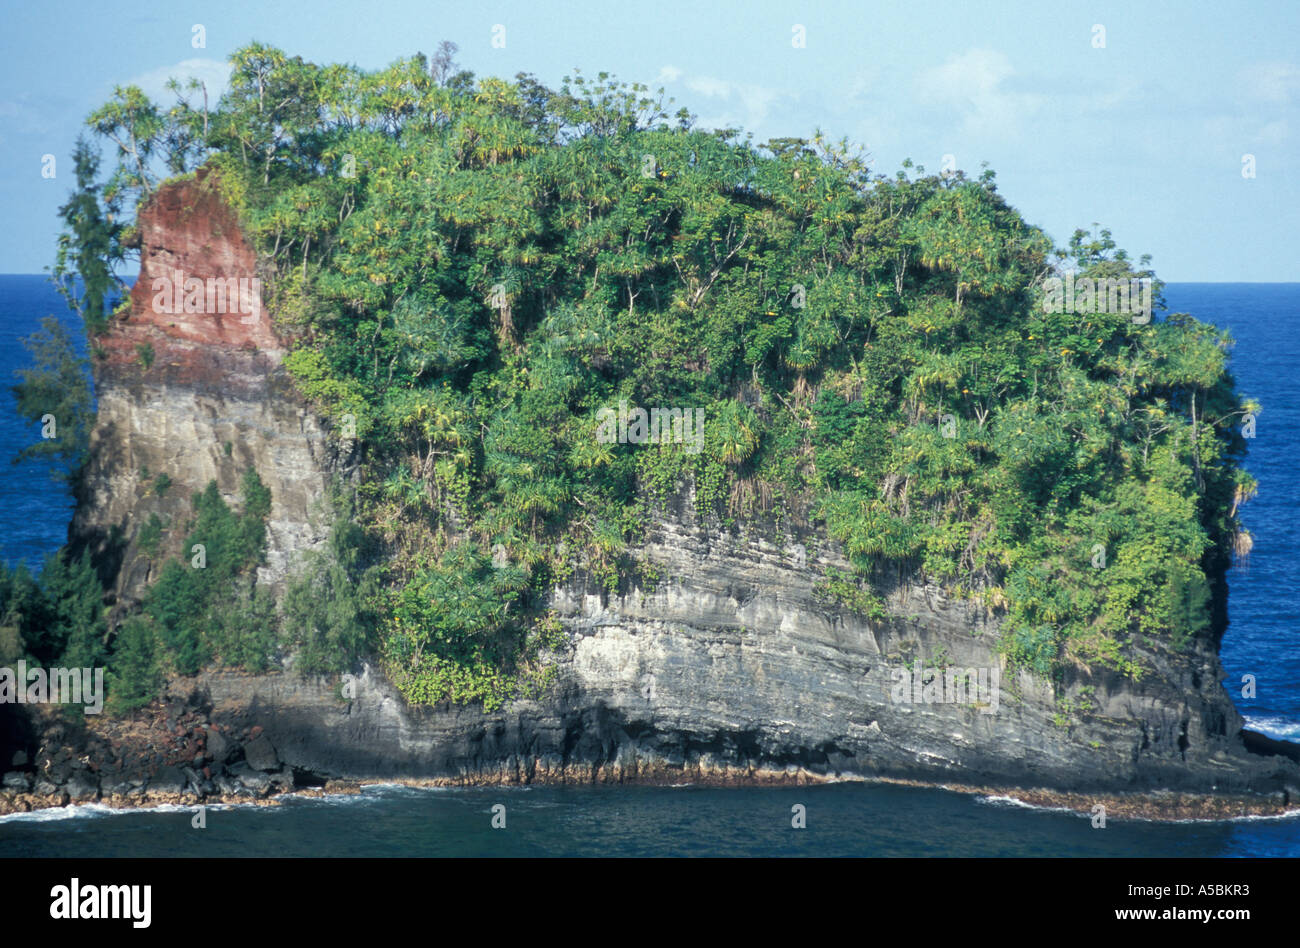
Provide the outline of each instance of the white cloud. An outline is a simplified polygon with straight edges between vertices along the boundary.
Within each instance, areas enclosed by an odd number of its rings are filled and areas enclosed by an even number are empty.
[[[708,104],[716,111],[711,114],[700,113],[699,124],[708,127],[738,126],[750,131],[759,127],[767,117],[778,95],[775,90],[756,85],[739,83],[708,76],[693,76],[686,79],[686,85],[691,91],[714,101]]]
[[[1259,130],[1256,137],[1262,142],[1269,145],[1282,145],[1287,141],[1290,135],[1289,125],[1287,119],[1280,119],[1269,123]]]
[[[131,79],[122,85],[138,85],[158,106],[167,107],[173,103],[174,95],[166,89],[166,83],[171,78],[176,78],[183,84],[191,77],[204,82],[207,88],[209,107],[215,107],[217,100],[225,90],[230,70],[228,63],[210,59],[196,58],[182,61],[171,66],[160,67]],[[201,98],[197,101],[190,99],[197,108],[201,103]]]
[[[957,110],[962,115],[964,130],[1006,134],[1017,132],[1022,121],[1041,106],[1043,97],[1036,93],[1017,92],[1006,88],[1007,81],[1016,74],[1008,56],[996,50],[972,49],[920,74],[916,82],[919,101]]]
[[[1287,104],[1294,98],[1300,97],[1300,66],[1284,62],[1273,62],[1254,65],[1242,71],[1241,76],[1247,93],[1268,103]]]
[[[672,65],[663,65],[655,81],[656,82],[675,82],[682,76],[682,70]]]
[[[50,123],[37,103],[33,102],[31,94],[25,91],[12,98],[0,101],[0,125],[10,132],[27,133],[44,133],[50,129]]]
[[[996,94],[999,84],[1014,73],[1008,57],[999,51],[982,49],[972,49],[960,55],[952,57],[942,66],[934,67],[921,74],[918,85],[922,95],[938,101],[961,101],[968,98],[974,99]]]
[[[871,66],[864,66],[855,76],[849,87],[846,98],[853,101],[865,101],[878,91],[881,84],[881,73],[879,67]]]

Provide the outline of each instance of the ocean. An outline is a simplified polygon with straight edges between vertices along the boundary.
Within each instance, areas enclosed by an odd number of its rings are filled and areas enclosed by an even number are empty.
[[[14,371],[29,366],[30,356],[22,341],[39,330],[42,318],[54,316],[72,333],[81,355],[85,355],[85,336],[78,317],[71,311],[45,275],[0,275],[0,559],[11,567],[23,562],[33,573],[38,572],[46,556],[58,549],[66,540],[74,503],[67,486],[57,480],[57,466],[51,461],[30,461],[15,465],[12,461],[20,449],[40,439],[40,423],[28,423],[17,415],[12,387],[18,380]]]
[[[1300,856],[1300,817],[1185,823],[1109,820],[1103,831],[1082,816],[966,794],[884,785],[845,783],[802,788],[578,787],[423,789],[377,784],[356,795],[287,799],[278,806],[208,806],[203,829],[194,828],[192,808],[120,812],[96,805],[0,817],[0,856],[503,856],[1039,856],[1130,857]],[[1293,644],[1300,607],[1300,519],[1293,514],[1300,479],[1300,334],[1300,284],[1169,284],[1165,290],[1167,306],[1230,330],[1237,342],[1231,362],[1240,390],[1263,404],[1246,466],[1260,482],[1259,496],[1244,506],[1243,519],[1256,540],[1249,558],[1230,573],[1230,623],[1221,650],[1231,692],[1249,726],[1276,737],[1300,739],[1300,652]],[[4,275],[0,285],[0,560],[35,568],[64,542],[73,503],[47,467],[9,464],[9,457],[40,433],[16,417],[9,388],[12,371],[27,361],[19,340],[37,330],[41,316],[55,315],[77,329],[59,296],[42,276]],[[1257,678],[1257,697],[1243,700],[1239,683],[1246,673]],[[806,807],[806,829],[791,828],[792,807]],[[504,807],[505,826],[492,826],[497,806]]]

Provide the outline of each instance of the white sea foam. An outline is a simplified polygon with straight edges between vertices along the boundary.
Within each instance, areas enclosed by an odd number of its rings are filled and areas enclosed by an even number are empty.
[[[1011,796],[1001,795],[976,796],[976,802],[994,806],[1006,806],[1045,812],[1062,812],[1074,814],[1078,812],[1068,807],[1048,806],[1032,804]]]
[[[256,804],[231,803],[182,805],[178,804],[164,804],[136,807],[113,807],[100,803],[87,803],[45,808],[32,811],[0,815],[0,824],[8,822],[48,822],[145,813],[194,813],[201,805],[212,811],[252,806]]]
[[[1300,740],[1300,721],[1278,715],[1253,716],[1247,715],[1245,719],[1247,728],[1264,734],[1270,737],[1281,740]]]
[[[1123,817],[1126,821],[1179,824],[1208,823],[1244,823],[1262,821],[1290,820],[1300,817],[1300,809],[1292,809],[1279,814],[1247,815],[1223,818],[1155,819],[1144,817]],[[1066,807],[1052,807],[1028,803],[1024,801],[1010,796],[997,795],[976,797],[976,802],[994,806],[1004,806],[1046,812],[1062,812],[1088,819],[1091,814]]]

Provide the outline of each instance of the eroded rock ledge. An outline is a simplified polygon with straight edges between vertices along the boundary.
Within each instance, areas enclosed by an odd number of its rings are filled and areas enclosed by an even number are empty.
[[[1155,791],[1262,794],[1281,806],[1300,801],[1300,768],[1283,754],[1250,754],[1240,738],[1241,721],[1220,683],[1223,673],[1213,652],[1171,653],[1150,642],[1143,659],[1151,668],[1139,684],[1113,673],[1080,673],[1060,692],[1030,674],[1005,668],[997,713],[986,714],[972,706],[895,704],[890,671],[913,657],[932,661],[941,654],[957,667],[997,665],[996,622],[970,601],[948,599],[934,586],[896,584],[886,601],[896,617],[878,624],[819,600],[812,587],[825,568],[847,566],[830,549],[809,550],[803,566],[789,555],[787,544],[758,528],[724,535],[696,522],[688,498],[664,516],[641,552],[665,576],[654,589],[630,588],[611,596],[579,581],[556,591],[553,602],[568,632],[568,647],[554,659],[557,679],[544,695],[489,713],[465,707],[410,708],[374,668],[364,668],[343,700],[337,682],[303,680],[290,674],[254,677],[229,672],[204,675],[196,683],[219,716],[224,709],[252,709],[287,762],[320,775],[361,778],[427,778],[470,783],[716,779],[805,774],[812,778],[884,778],[995,787],[1041,787],[1080,793]],[[1094,710],[1063,715],[1061,697],[1081,700],[1090,687]]]

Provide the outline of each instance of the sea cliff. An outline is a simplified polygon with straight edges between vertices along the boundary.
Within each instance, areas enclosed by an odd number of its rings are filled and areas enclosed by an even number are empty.
[[[1300,805],[1298,748],[1249,734],[1224,687],[1215,634],[1179,649],[1150,637],[1137,646],[1141,677],[1077,664],[1054,682],[1008,664],[999,651],[999,613],[919,576],[880,572],[886,615],[867,616],[818,591],[829,572],[850,568],[835,544],[815,530],[752,517],[730,527],[699,517],[687,482],[676,497],[656,506],[651,529],[633,554],[659,577],[607,589],[581,567],[551,591],[551,603],[564,629],[564,645],[544,657],[552,672],[540,693],[487,713],[474,704],[411,708],[371,663],[340,680],[298,677],[289,667],[262,675],[216,670],[170,681],[168,697],[129,719],[71,723],[49,712],[8,726],[2,809],[99,799],[124,805],[171,800],[263,798],[278,791],[375,778],[464,783],[555,781],[763,782],[863,778],[976,788],[1020,789],[1082,807],[1095,798],[1148,815],[1219,815],[1283,810]],[[116,619],[137,608],[158,559],[140,553],[140,531],[152,514],[169,523],[185,522],[192,496],[213,480],[232,503],[243,471],[254,467],[271,493],[267,553],[258,582],[280,591],[300,551],[321,546],[327,531],[316,503],[333,480],[355,478],[353,450],[313,413],[281,363],[291,341],[280,334],[274,313],[158,313],[153,305],[155,278],[256,278],[259,264],[233,213],[200,176],[166,185],[139,213],[141,268],[128,313],[99,338],[94,362],[98,418],[69,541],[93,553]],[[915,700],[949,669],[983,669],[996,687],[995,700]]]

